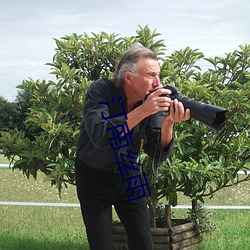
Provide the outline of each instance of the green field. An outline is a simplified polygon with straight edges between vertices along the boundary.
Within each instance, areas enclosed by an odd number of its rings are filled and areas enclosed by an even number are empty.
[[[0,205],[0,250],[11,250],[15,249],[30,250],[72,250],[89,249],[87,244],[86,235],[80,212],[80,208],[68,207],[48,207],[26,206],[14,206]],[[70,186],[67,190],[63,190],[61,200],[59,197],[56,189],[50,187],[50,183],[44,181],[44,176],[40,174],[36,182],[32,177],[29,181],[17,170],[13,172],[7,168],[0,168],[0,201],[17,201],[50,202],[69,202],[78,203],[74,185]],[[211,234],[206,235],[199,249],[220,250],[248,250],[250,245],[250,210],[211,210],[213,214],[212,219],[217,226],[217,230]],[[237,186],[225,189],[214,196],[213,200],[207,200],[205,204],[228,205],[250,205],[250,188],[249,183],[242,183]],[[182,209],[174,209],[175,217],[183,216],[187,212]],[[180,197],[179,204],[190,204],[187,199]]]
[[[0,163],[3,164],[8,164],[9,162],[7,158],[3,156],[1,149],[0,151]]]

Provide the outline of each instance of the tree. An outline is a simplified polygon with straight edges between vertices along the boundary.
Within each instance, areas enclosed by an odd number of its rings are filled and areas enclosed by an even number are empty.
[[[200,100],[204,102],[226,107],[228,110],[227,121],[222,132],[218,134],[197,121],[192,120],[188,122],[176,124],[175,131],[176,145],[174,153],[169,159],[162,164],[159,171],[159,178],[150,188],[153,194],[149,199],[149,204],[151,211],[151,215],[155,214],[156,202],[165,196],[168,200],[170,205],[176,206],[178,202],[178,192],[181,192],[193,200],[199,200],[203,202],[206,196],[212,198],[214,193],[222,188],[230,186],[240,182],[250,180],[249,174],[239,180],[238,170],[242,170],[246,172],[250,169],[249,160],[249,149],[250,145],[249,136],[249,129],[250,109],[249,99],[250,75],[248,71],[250,66],[250,45],[244,45],[238,50],[228,54],[224,57],[206,58],[197,49],[186,48],[182,50],[173,52],[164,62],[162,66],[162,76],[166,84],[171,84],[176,86],[181,89],[182,94],[196,100]],[[201,58],[210,62],[212,67],[203,73],[197,64]],[[144,164],[144,170],[150,169],[150,159],[142,154],[142,160]],[[151,223],[155,225],[155,219],[153,216]],[[150,176],[152,172],[148,171],[146,176]]]
[[[16,106],[18,111],[19,116],[17,118],[17,125],[16,123],[17,129],[20,131],[24,131],[24,133],[26,129],[24,123],[27,116],[28,110],[31,106],[32,104],[30,100],[32,99],[32,96],[29,89],[23,90],[20,89],[17,94],[15,101]]]
[[[241,45],[239,49],[223,57],[207,58],[198,49],[186,48],[179,51],[175,51],[169,56],[165,55],[166,46],[162,40],[157,40],[159,33],[150,30],[147,26],[143,27],[139,26],[136,36],[122,37],[116,34],[109,34],[105,32],[79,35],[73,34],[55,40],[57,48],[52,63],[48,63],[52,68],[51,73],[56,76],[57,81],[25,80],[18,88],[31,95],[29,111],[25,120],[25,135],[22,131],[14,133],[1,132],[0,144],[5,154],[18,169],[22,170],[27,177],[31,175],[36,178],[38,170],[44,172],[51,184],[56,186],[60,193],[63,185],[75,184],[74,171],[74,161],[79,131],[79,127],[85,95],[90,82],[100,77],[110,77],[115,67],[115,63],[120,56],[131,44],[139,42],[155,51],[160,58],[162,74],[162,82],[176,86],[181,89],[182,94],[201,101],[226,107],[228,111],[228,119],[222,132],[218,134],[197,121],[192,120],[184,123],[176,124],[175,131],[176,145],[173,155],[160,166],[158,181],[151,183],[151,191],[152,195],[149,199],[153,225],[156,203],[161,197],[167,197],[170,205],[177,205],[177,193],[181,192],[193,199],[203,200],[203,196],[211,196],[219,189],[236,183],[243,180],[237,179],[237,171],[249,169],[249,90],[250,78],[249,69],[250,45]],[[151,174],[150,160],[142,153],[141,160],[143,169],[147,174],[149,181]],[[203,72],[198,65],[200,60],[207,60],[212,66]],[[245,181],[250,179],[250,175],[246,175]]]
[[[2,97],[0,97],[0,112],[1,116],[0,123],[0,129],[3,131],[8,131],[16,129],[18,129],[20,116],[20,112],[18,108],[18,105],[15,103],[8,102],[7,100]]]
[[[18,93],[15,102],[9,102],[5,99],[2,97],[0,97],[0,111],[1,115],[0,124],[0,130],[3,131],[9,131],[16,130],[23,131],[25,130],[24,121],[26,117],[26,113],[28,112],[28,108],[30,107],[30,103],[29,101],[31,98],[30,94],[28,89],[25,93],[25,91],[18,91]]]

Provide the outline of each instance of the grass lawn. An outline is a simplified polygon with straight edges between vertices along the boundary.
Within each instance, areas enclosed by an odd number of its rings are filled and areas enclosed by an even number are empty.
[[[217,231],[216,231],[210,235],[205,235],[205,236],[200,249],[209,250],[250,250],[250,210],[217,210],[213,212],[213,220],[217,226]]]
[[[63,207],[36,207],[14,206],[0,206],[0,219],[1,223],[0,234],[0,249],[3,250],[41,250],[71,250],[89,249],[87,244],[86,235],[80,213],[80,209]]]
[[[84,226],[81,215],[80,208],[68,207],[48,207],[26,206],[12,206],[0,205],[0,250],[49,250],[72,250],[89,249]],[[44,176],[40,175],[37,181],[32,178],[29,180],[25,177],[17,170],[13,172],[7,168],[0,168],[0,201],[5,201],[62,202],[71,202],[78,203],[74,186],[70,186],[69,189],[64,191],[61,200],[59,197],[56,189],[50,187],[49,183],[43,181]]]
[[[0,205],[0,250],[12,250],[16,249],[29,250],[80,250],[89,249],[85,231],[80,212],[80,208],[66,207],[8,206],[4,205]],[[65,191],[64,189],[61,200],[58,196],[57,190],[50,187],[50,183],[43,181],[44,177],[41,173],[36,182],[32,177],[29,181],[17,169],[13,172],[7,168],[0,168],[0,201],[17,201],[52,202],[69,202],[78,203],[75,187],[71,186]],[[210,250],[248,250],[250,245],[250,210],[211,210],[213,214],[212,219],[217,226],[217,230],[211,234],[205,235],[204,239],[199,249]],[[205,204],[228,205],[250,205],[250,188],[249,183],[242,183],[237,186],[225,189],[217,193],[212,200],[207,200]],[[183,216],[186,211],[182,209],[175,209],[175,217]],[[181,196],[178,204],[191,204],[188,200]]]
[[[4,156],[2,153],[1,149],[0,151],[0,163],[3,164],[9,164],[9,162],[7,158],[5,157]]]

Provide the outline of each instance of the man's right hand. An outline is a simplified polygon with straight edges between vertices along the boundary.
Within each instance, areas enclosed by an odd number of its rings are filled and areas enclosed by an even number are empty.
[[[141,108],[144,113],[146,117],[156,113],[159,112],[166,112],[168,111],[172,101],[170,98],[171,97],[161,96],[163,95],[167,95],[171,94],[171,91],[168,89],[161,88],[159,89],[158,89],[149,94],[144,102],[141,106]]]

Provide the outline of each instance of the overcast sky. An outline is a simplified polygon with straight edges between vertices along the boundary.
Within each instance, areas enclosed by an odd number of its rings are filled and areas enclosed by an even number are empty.
[[[109,33],[116,33],[126,36],[135,35],[135,31],[139,25],[143,26],[148,25],[151,30],[155,29],[162,34],[161,38],[165,40],[168,49],[167,54],[186,47],[198,48],[207,56],[221,55],[238,49],[238,45],[250,43],[250,17],[249,13],[250,7],[250,0],[155,0],[151,1],[145,0],[126,0],[122,1],[114,0],[27,0],[1,0],[0,5],[0,96],[13,102],[17,93],[16,86],[29,77],[35,80],[49,79],[56,80],[50,74],[50,66],[46,66],[46,62],[52,62],[55,46],[53,38],[57,38],[74,33],[80,34],[93,32],[98,33],[102,31]]]

